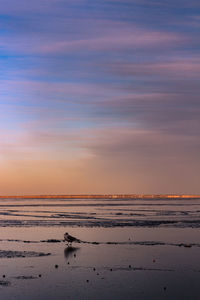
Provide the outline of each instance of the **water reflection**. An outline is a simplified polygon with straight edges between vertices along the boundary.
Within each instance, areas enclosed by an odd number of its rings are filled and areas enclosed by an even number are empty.
[[[64,255],[66,259],[67,259],[72,256],[75,255],[78,250],[80,250],[80,248],[71,246],[69,246],[65,248],[64,251]]]

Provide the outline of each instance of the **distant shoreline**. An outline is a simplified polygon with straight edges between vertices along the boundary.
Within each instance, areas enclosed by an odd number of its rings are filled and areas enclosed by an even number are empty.
[[[126,198],[133,199],[159,199],[163,198],[172,199],[185,199],[196,198],[200,198],[200,195],[188,195],[168,194],[84,194],[76,195],[72,194],[74,195],[18,195],[0,196],[0,199],[103,199],[107,198],[108,199],[128,199]]]

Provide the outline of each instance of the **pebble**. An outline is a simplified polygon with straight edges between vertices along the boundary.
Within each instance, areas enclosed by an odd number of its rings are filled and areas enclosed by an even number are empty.
[[[94,271],[97,269],[93,268],[93,272]]]
[[[58,268],[58,265],[56,263],[55,268]]]
[[[37,276],[41,277],[43,275],[40,274]]]
[[[1,277],[5,278],[7,276],[4,275]]]

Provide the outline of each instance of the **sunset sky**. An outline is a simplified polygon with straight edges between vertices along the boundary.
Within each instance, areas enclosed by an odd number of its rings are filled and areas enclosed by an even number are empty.
[[[200,0],[194,0],[43,0],[0,0],[0,195],[21,194],[137,193],[187,193],[200,194],[199,173],[200,175]]]

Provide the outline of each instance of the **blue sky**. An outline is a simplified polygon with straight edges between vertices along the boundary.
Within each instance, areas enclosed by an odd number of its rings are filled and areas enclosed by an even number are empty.
[[[198,178],[200,167],[200,135],[200,102],[199,97],[200,57],[199,53],[200,9],[200,1],[113,0],[107,1],[101,0],[71,0],[67,1],[55,0],[36,0],[32,3],[26,0],[0,1],[0,157],[2,181],[0,187],[2,194],[61,193],[200,193]]]

